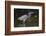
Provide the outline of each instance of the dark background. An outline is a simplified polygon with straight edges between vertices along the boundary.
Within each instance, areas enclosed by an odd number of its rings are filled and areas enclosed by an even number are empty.
[[[34,14],[32,14],[31,18],[30,16],[30,21],[28,18],[25,23],[27,25],[25,27],[32,27],[39,26],[39,21],[38,23],[39,19],[39,9],[24,9],[14,8],[14,27],[24,27],[23,24],[22,25],[23,21],[18,20],[19,17],[23,15],[28,13],[29,12],[34,12]],[[35,17],[36,16],[38,17]],[[32,20],[32,21],[31,22],[31,20]]]

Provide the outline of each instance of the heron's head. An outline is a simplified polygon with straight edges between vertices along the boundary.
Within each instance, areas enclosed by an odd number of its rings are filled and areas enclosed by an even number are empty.
[[[34,14],[34,12],[29,12],[28,15]]]

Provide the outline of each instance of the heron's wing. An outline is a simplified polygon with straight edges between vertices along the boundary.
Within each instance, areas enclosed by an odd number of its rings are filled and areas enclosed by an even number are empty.
[[[22,20],[20,16],[18,19],[18,20]]]
[[[22,20],[27,19],[27,15],[23,15],[17,19]]]

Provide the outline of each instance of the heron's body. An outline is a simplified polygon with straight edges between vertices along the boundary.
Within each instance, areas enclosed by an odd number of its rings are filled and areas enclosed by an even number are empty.
[[[24,24],[27,19],[31,17],[32,12],[28,13],[28,14],[29,15],[25,14],[18,18],[18,20],[21,20],[19,21],[23,20],[24,27],[26,25]]]
[[[29,19],[28,15],[22,15],[22,16],[17,19],[20,20],[27,20],[28,17]]]

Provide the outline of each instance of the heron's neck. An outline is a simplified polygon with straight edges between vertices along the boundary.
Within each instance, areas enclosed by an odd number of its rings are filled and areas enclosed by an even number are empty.
[[[31,17],[31,14],[29,14],[28,17]]]

